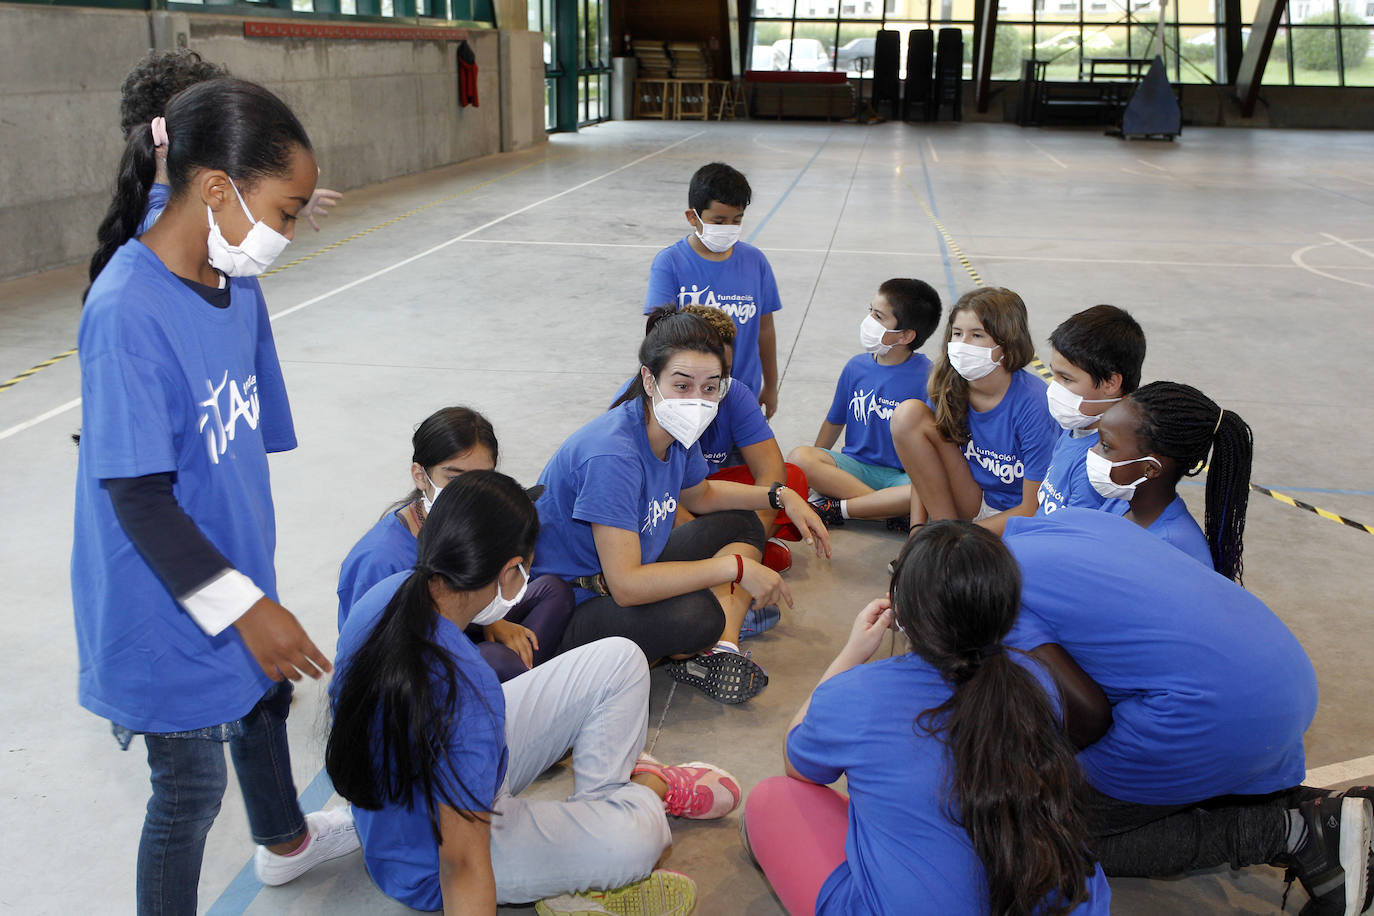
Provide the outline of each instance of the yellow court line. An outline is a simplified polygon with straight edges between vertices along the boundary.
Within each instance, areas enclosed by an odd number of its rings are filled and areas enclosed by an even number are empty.
[[[386,228],[435,206],[455,200],[538,165],[568,155],[567,153],[551,154],[450,195],[434,200],[346,237],[308,254],[285,263],[262,274],[261,278],[272,276],[382,229]],[[1,383],[0,392],[8,390],[22,381],[51,366],[77,353],[76,349],[72,348],[39,363]]]
[[[1277,491],[1252,483],[1250,489],[1268,496],[1279,502],[1351,528],[1374,535],[1374,527],[1318,507]],[[970,276],[977,287],[986,286],[985,282],[950,234],[912,184],[899,172],[903,181],[940,234],[946,245]],[[1037,356],[1033,356],[1030,365],[1048,383],[1052,378],[1052,373]]]

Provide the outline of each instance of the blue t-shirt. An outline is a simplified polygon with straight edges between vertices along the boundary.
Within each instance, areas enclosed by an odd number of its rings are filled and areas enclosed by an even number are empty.
[[[999,511],[1013,508],[1022,502],[1024,480],[1044,481],[1055,442],[1061,428],[1049,412],[1043,381],[1026,371],[1016,371],[1001,401],[990,410],[981,412],[969,409],[967,413],[970,439],[963,449],[973,477],[983,491],[987,505]]]
[[[1298,785],[1305,775],[1303,737],[1317,706],[1317,685],[1313,667],[1294,635],[1256,596],[1189,558],[1134,523],[1107,512],[1068,508],[1043,517],[1009,519],[1003,539],[1020,563],[1023,579],[1022,610],[1006,644],[1029,650],[1049,642],[1059,643],[1104,690],[1113,706],[1114,722],[1105,736],[1078,755],[1089,782],[1103,793],[1127,802],[1155,805],[1189,804],[1225,794],[1265,794]]]
[[[666,304],[710,306],[721,309],[731,317],[737,327],[732,375],[757,393],[762,388],[762,367],[759,354],[759,321],[763,315],[778,311],[781,306],[777,285],[770,265],[760,249],[741,241],[736,242],[728,259],[717,262],[701,257],[690,247],[690,236],[658,252],[652,264],[644,308],[644,315]]]
[[[817,916],[857,916],[914,912],[972,916],[988,912],[986,873],[965,829],[948,816],[950,750],[941,737],[928,735],[914,725],[919,714],[948,700],[952,690],[937,671],[917,656],[910,653],[853,668],[822,683],[815,691],[804,720],[787,736],[787,755],[796,770],[807,779],[826,785],[845,775],[850,801],[844,861],[830,874],[817,897]],[[1085,915],[1109,914],[1110,892],[1099,867],[1090,883],[1091,901],[1074,912]],[[1047,673],[1024,656],[1012,656],[1023,662],[1057,704],[1057,693]]]
[[[1213,559],[1205,534],[1191,514],[1182,498],[1178,495],[1146,530],[1197,560],[1209,569],[1214,569]],[[1116,515],[1123,516],[1129,511],[1130,501],[1113,499],[1107,502],[1102,509]]]
[[[1038,505],[1036,515],[1043,516],[1062,508],[1071,506],[1092,509],[1101,509],[1106,501],[1091,484],[1086,473],[1086,453],[1100,441],[1096,429],[1076,436],[1074,430],[1063,430],[1055,442],[1049,466],[1037,494]]]
[[[773,439],[774,435],[763,414],[754,391],[735,378],[724,398],[719,403],[716,417],[703,433],[697,443],[709,467],[708,473],[715,473],[736,450]],[[621,386],[612,402],[619,400],[633,383],[633,378]]]
[[[457,663],[459,674],[450,742],[440,763],[449,777],[444,780],[459,797],[454,800],[459,810],[490,811],[504,779],[507,761],[504,694],[493,670],[483,661],[474,643],[452,622],[435,613],[432,639]],[[386,803],[380,810],[352,809],[368,873],[385,894],[415,909],[429,911],[442,910],[438,846],[433,835],[422,791],[417,788],[408,804]],[[349,675],[350,658],[370,636],[388,603],[410,573],[402,571],[383,580],[355,603],[339,636],[335,674],[330,686],[331,698],[337,702],[338,691]],[[446,689],[435,671],[434,688],[442,698]],[[380,746],[373,751],[380,758]]]
[[[698,445],[686,450],[676,440],[670,444],[665,460],[659,460],[649,445],[642,398],[637,398],[601,415],[574,433],[557,450],[540,475],[538,483],[547,487],[536,503],[541,523],[532,575],[552,574],[566,580],[601,572],[601,563],[594,544],[593,523],[635,532],[640,540],[642,564],[656,561],[670,537],[680,492],[702,482],[709,470]],[[587,596],[578,591],[579,601]]]
[[[881,365],[872,354],[862,353],[851,358],[841,372],[826,419],[828,423],[845,426],[843,453],[865,464],[901,470],[902,466],[891,437],[890,422],[893,411],[902,401],[912,399],[925,400],[927,396],[927,380],[932,367],[930,359],[918,352],[903,362],[895,365]]]
[[[352,548],[342,564],[337,589],[338,605],[338,628],[342,630],[351,607],[369,590],[383,579],[395,573],[412,569],[418,560],[418,541],[395,512],[388,512]]]
[[[115,515],[102,480],[173,473],[176,502],[232,565],[275,600],[275,525],[266,454],[296,447],[295,433],[265,303],[256,279],[230,279],[230,306],[214,308],[169,271],[150,249],[133,239],[119,249],[92,285],[81,315],[77,341],[82,372],[82,435],[79,448],[71,577],[80,663],[79,700],[88,709],[134,731],[163,732],[190,730],[228,722],[246,715],[272,684],[231,626],[212,638],[184,611],[132,544]]]
[[[171,190],[169,185],[158,183],[154,183],[150,188],[144,215],[140,223],[136,234],[141,235],[149,229],[157,220],[166,206],[170,198]]]

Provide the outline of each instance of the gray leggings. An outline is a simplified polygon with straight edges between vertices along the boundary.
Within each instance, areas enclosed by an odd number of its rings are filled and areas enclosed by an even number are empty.
[[[1285,851],[1289,820],[1286,811],[1294,805],[1290,790],[1265,796],[1225,796],[1185,805],[1161,806],[1135,804],[1115,799],[1089,787],[1091,844],[1107,876],[1144,877],[1167,877],[1225,864],[1234,868],[1271,863]]]
[[[594,596],[576,606],[565,630],[560,652],[610,636],[624,636],[639,645],[650,663],[665,656],[698,652],[711,647],[719,638],[725,626],[724,612],[715,596],[707,588],[647,604],[628,608],[618,605],[610,596]],[[658,561],[669,562],[709,559],[730,543],[746,543],[761,551],[765,540],[762,525],[754,512],[739,510],[718,512],[699,517],[674,529]]]

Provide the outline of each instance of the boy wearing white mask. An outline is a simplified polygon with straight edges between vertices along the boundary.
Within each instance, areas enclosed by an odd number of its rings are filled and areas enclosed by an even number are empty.
[[[928,404],[911,399],[898,406],[892,418],[892,433],[898,454],[912,481],[912,523],[951,518],[972,519],[1000,535],[1009,517],[1035,515],[1039,485],[1044,480],[1059,427],[1050,413],[1042,381],[1023,370],[1034,357],[1025,304],[1013,290],[985,286],[963,294],[951,309],[944,334],[942,352],[929,380]]]
[[[1108,409],[1138,387],[1146,348],[1145,336],[1139,325],[1128,312],[1110,305],[1097,305],[1072,315],[1058,326],[1050,336],[1052,379],[1046,393],[1049,410],[1063,430],[1055,444],[1050,464],[1037,494],[1037,515],[1045,515],[1067,506],[1099,509],[1107,499],[1089,484],[1084,456],[1098,443],[1098,422]]]
[[[626,394],[611,409],[572,434],[553,455],[538,479],[546,489],[537,502],[541,523],[532,575],[554,574],[574,586],[575,607],[559,648],[564,652],[605,637],[623,636],[637,643],[650,661],[669,657],[668,673],[723,703],[742,703],[765,689],[768,675],[738,644],[741,625],[751,605],[792,604],[790,591],[778,574],[760,563],[765,534],[756,512],[769,507],[786,511],[805,539],[821,555],[829,555],[828,533],[805,499],[778,481],[749,485],[709,478],[697,439],[714,418],[724,379],[724,345],[702,318],[669,306],[657,314],[638,351],[640,370]],[[695,516],[691,522],[673,526],[679,504]]]
[[[775,333],[772,313],[781,308],[777,285],[771,266],[758,248],[739,240],[744,213],[751,200],[751,189],[743,173],[719,161],[702,167],[691,177],[685,218],[692,231],[686,237],[659,252],[653,261],[643,312],[646,316],[665,304],[710,306],[725,311],[737,325],[732,375],[755,392],[766,417],[771,419],[777,408],[778,387]]]
[[[942,309],[938,294],[930,285],[918,279],[893,278],[882,283],[857,331],[863,351],[849,360],[841,372],[830,408],[812,446],[794,448],[788,459],[803,470],[812,490],[820,495],[810,503],[829,526],[842,525],[844,519],[888,519],[903,530],[911,502],[910,482],[892,441],[890,420],[899,403],[912,399],[924,401],[932,362],[917,351],[938,326]],[[846,440],[842,452],[833,449],[842,431]]]

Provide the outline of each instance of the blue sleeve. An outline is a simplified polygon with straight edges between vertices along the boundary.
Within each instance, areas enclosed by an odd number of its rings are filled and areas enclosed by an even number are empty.
[[[123,323],[117,309],[103,308],[96,314],[87,315],[79,335],[83,405],[82,448],[97,479],[137,477],[177,471],[177,437],[185,431],[189,405],[180,402],[184,386],[170,376],[165,366],[149,356],[135,354],[125,343],[129,338],[147,334],[149,344],[171,347],[154,329],[140,330],[135,323]]]
[[[847,671],[819,685],[814,691],[806,714],[802,722],[788,734],[786,745],[787,759],[799,774],[815,783],[827,785],[836,781],[845,771],[840,751],[849,744],[855,732],[853,721],[855,712],[849,690],[845,689]]]
[[[701,451],[699,443],[694,443],[687,453],[681,490],[685,490],[695,486],[704,480],[708,475],[710,468]]]
[[[157,220],[165,208],[170,198],[171,190],[169,185],[154,183],[150,189],[144,214],[138,228],[136,235],[141,235],[149,229]]]
[[[1023,463],[1025,480],[1043,481],[1051,462],[1055,443],[1061,431],[1061,427],[1049,412],[1046,399],[1035,389],[1028,389],[1028,398],[1017,415],[1017,437],[1019,444],[1018,455]]]
[[[757,398],[752,389],[742,383],[733,383],[727,395],[727,400],[731,401],[730,428],[733,446],[739,448],[767,441],[775,437],[758,403]]]
[[[851,361],[846,363],[837,382],[831,405],[825,418],[826,422],[836,425],[844,426],[846,422],[849,401]]]
[[[655,257],[651,269],[643,311],[646,315],[665,304],[678,304],[678,294],[679,286],[672,261],[671,248],[660,251]]]
[[[504,706],[499,694],[495,697],[486,696],[459,667],[458,691],[461,695],[457,720],[453,725],[448,751],[438,777],[448,786],[449,803],[458,810],[490,812],[505,773],[506,751],[504,728]]]
[[[780,310],[781,306],[780,296],[775,277],[770,264],[765,256],[759,251],[760,269],[760,287],[758,304],[760,315],[767,314]]]
[[[1043,618],[1022,606],[1012,628],[1003,641],[1004,644],[1028,652],[1041,645],[1058,642],[1057,638]]]
[[[292,416],[266,304],[257,281],[252,280],[257,302],[257,338],[255,360],[262,436],[265,450],[269,453],[284,452],[296,448],[297,443]]]
[[[644,473],[639,461],[635,457],[598,455],[586,460],[581,469],[582,482],[573,504],[571,516],[579,521],[627,530],[638,534],[643,518],[642,494]]]
[[[338,615],[338,625],[340,632],[352,608],[365,594],[380,582],[390,576],[402,571],[406,567],[398,568],[378,551],[369,551],[355,558],[352,554],[347,558],[341,572],[337,595],[339,600]]]

